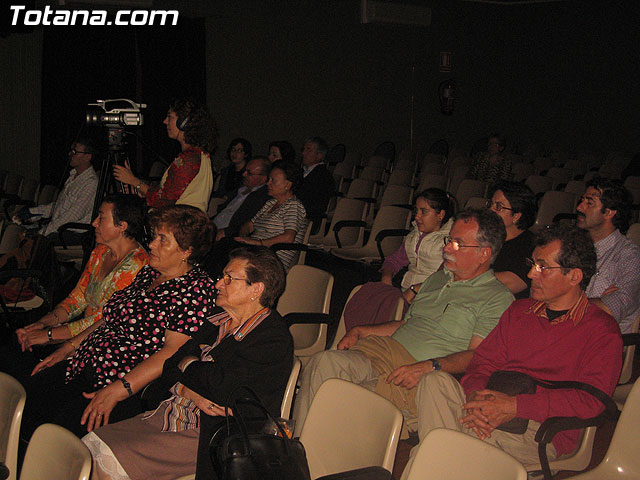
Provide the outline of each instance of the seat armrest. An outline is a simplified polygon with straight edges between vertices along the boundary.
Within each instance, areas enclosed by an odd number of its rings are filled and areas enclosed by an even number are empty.
[[[64,232],[71,229],[90,231],[93,227],[89,224],[74,222],[68,222],[59,227],[58,231],[60,242],[63,248],[66,249],[68,248],[64,240]]]
[[[385,259],[384,253],[382,249],[382,242],[385,238],[393,236],[400,236],[405,237],[410,231],[406,229],[386,229],[378,232],[375,239],[379,255],[383,263]]]
[[[349,227],[366,227],[366,222],[359,220],[344,220],[336,222],[333,228],[334,233],[338,247],[338,248],[342,248],[342,244],[339,238],[339,232],[342,228]]]
[[[392,480],[392,473],[380,466],[373,466],[371,467],[365,467],[353,470],[318,477],[316,480]]]
[[[318,313],[312,313],[292,312],[284,316],[284,318],[288,326],[295,324],[319,324],[323,323],[328,324],[330,318],[328,314]]]

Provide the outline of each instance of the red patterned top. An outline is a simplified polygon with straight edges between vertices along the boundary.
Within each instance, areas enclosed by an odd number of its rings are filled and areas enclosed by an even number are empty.
[[[148,206],[156,208],[175,204],[187,187],[196,176],[200,170],[202,150],[197,147],[189,147],[178,155],[169,167],[163,179],[159,185],[150,186],[146,194],[146,199]]]

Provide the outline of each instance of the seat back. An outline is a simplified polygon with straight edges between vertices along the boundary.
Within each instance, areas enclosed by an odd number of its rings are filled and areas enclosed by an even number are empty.
[[[640,247],[640,223],[633,223],[629,228],[626,234],[627,238],[630,240],[635,244]]]
[[[367,212],[366,207],[367,204],[363,201],[350,198],[339,198],[332,218],[330,227],[326,235],[321,231],[309,238],[309,243],[320,245],[324,245],[337,246],[334,233],[333,228],[338,221],[347,220],[356,220],[363,221]],[[354,245],[362,241],[364,234],[364,227],[345,227],[340,232],[340,238],[343,246]]]
[[[24,178],[24,176],[13,172],[8,172],[4,182],[4,193],[9,194],[18,195],[20,188]]]
[[[571,193],[559,191],[547,191],[544,194],[540,202],[537,215],[534,224],[531,228],[534,230],[539,230],[553,223],[553,218],[560,213],[574,213],[575,211],[576,196]]]
[[[382,156],[375,155],[368,158],[365,165],[367,167],[379,168],[386,169],[389,165],[389,160],[386,158]]]
[[[306,265],[294,265],[287,274],[285,290],[278,302],[277,311],[283,316],[289,313],[329,313],[331,297],[334,281],[333,275],[317,268]],[[307,357],[318,351],[324,350],[326,342],[327,323],[322,323],[316,324],[295,324],[290,326],[290,331],[294,341],[294,354]]]
[[[366,166],[362,171],[358,177],[359,178],[365,180],[371,180],[375,182],[382,180],[384,173],[384,168],[380,167],[376,167]]]
[[[41,187],[38,197],[37,202],[38,205],[42,205],[51,203],[57,198],[58,190],[56,186],[50,185],[45,185]]]
[[[0,254],[4,254],[18,247],[20,243],[20,236],[23,228],[13,223],[9,223],[6,227],[2,233],[2,237],[0,240]]]
[[[485,197],[488,185],[487,183],[482,181],[469,179],[464,179],[459,185],[459,187],[457,188],[455,196],[457,200],[459,205],[465,205],[468,199],[472,197]]]
[[[554,180],[550,177],[546,177],[538,175],[530,175],[525,181],[525,183],[533,192],[535,194],[542,192],[546,192],[552,190]]]
[[[52,424],[44,424],[36,429],[29,443],[20,477],[21,480],[89,480],[91,469],[91,453],[82,441],[69,431],[60,426]]]
[[[618,381],[619,384],[624,384],[630,382],[633,371],[633,366],[635,355],[636,345],[630,345],[624,348],[623,364],[621,372],[620,377]],[[640,321],[640,314],[637,314],[636,318],[632,325],[630,333],[638,333],[639,329]]]
[[[338,344],[343,337],[346,333],[345,321],[344,316],[346,306],[352,298],[360,289],[363,285],[358,285],[353,288],[348,297],[345,303],[345,307],[343,308],[334,339],[329,349],[332,350],[336,350]],[[389,321],[398,321],[402,320],[404,303],[401,298],[400,300],[399,298],[396,308],[393,313],[392,318],[389,319]]]
[[[409,205],[412,201],[412,195],[413,191],[411,187],[407,185],[395,184],[389,184],[384,191],[381,200],[380,206],[394,205],[397,204],[404,204]]]
[[[407,480],[465,480],[469,479],[478,480],[527,480],[527,473],[524,467],[513,457],[496,447],[464,433],[442,428],[438,428],[430,432],[420,443],[408,473]]]
[[[415,192],[417,194],[423,191],[428,188],[438,188],[446,191],[447,185],[447,177],[443,175],[433,175],[429,174],[420,177],[419,184]]]
[[[40,184],[38,180],[27,178],[23,180],[20,188],[19,197],[23,200],[36,203],[35,202],[38,190]]]
[[[4,463],[9,471],[8,480],[17,480],[17,464],[19,437],[20,428],[26,397],[26,392],[20,383],[8,374],[0,372],[0,462]]]
[[[638,453],[637,435],[640,422],[640,382],[637,379],[625,403],[603,462],[594,471],[602,470],[609,472],[609,476],[594,476],[594,478],[618,478],[622,480],[628,480],[640,478],[640,457]]]
[[[375,182],[371,180],[368,180],[360,178],[355,178],[350,184],[347,193],[346,198],[372,198],[374,194],[375,188]]]
[[[513,164],[512,171],[512,176],[514,181],[519,182],[524,181],[529,175],[534,175],[535,171],[535,167],[531,164],[527,163],[521,163],[517,163]]]
[[[388,185],[403,186],[409,186],[412,184],[413,176],[413,171],[407,170],[394,169],[394,171],[390,175],[387,183]]]
[[[566,183],[564,190],[565,192],[572,193],[578,197],[582,196],[586,189],[585,181],[579,180],[572,180]]]
[[[294,356],[292,368],[289,379],[286,386],[281,405],[280,417],[282,418],[289,419],[297,382],[301,368],[301,360]]]
[[[364,467],[380,466],[392,472],[394,460],[403,420],[401,412],[390,402],[381,396],[353,383],[340,379],[333,378],[325,381],[318,390],[312,402],[300,435],[300,440],[305,448],[312,480],[322,476]]]

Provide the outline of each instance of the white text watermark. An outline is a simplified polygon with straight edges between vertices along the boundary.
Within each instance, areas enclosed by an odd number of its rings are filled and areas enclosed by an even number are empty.
[[[110,18],[106,10],[81,10],[51,9],[49,5],[45,6],[44,10],[27,10],[25,5],[11,5],[12,15],[12,25],[37,26],[71,26],[78,25],[101,26],[116,25],[120,26],[177,25],[179,14],[178,10],[116,10],[115,15]]]

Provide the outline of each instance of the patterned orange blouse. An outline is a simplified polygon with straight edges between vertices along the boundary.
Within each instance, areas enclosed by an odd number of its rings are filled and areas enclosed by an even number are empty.
[[[109,251],[109,247],[100,244],[94,249],[79,281],[66,299],[59,304],[68,314],[68,321],[84,314],[81,318],[66,324],[73,336],[78,334],[101,319],[103,305],[107,302],[114,292],[122,289],[131,284],[138,272],[143,266],[148,264],[148,254],[141,245],[131,251],[101,282],[96,278]]]

